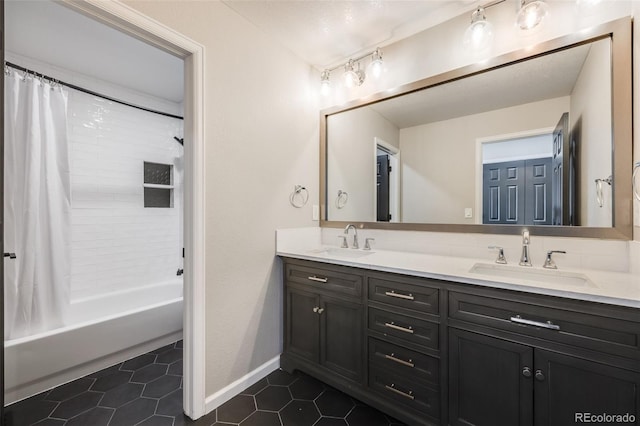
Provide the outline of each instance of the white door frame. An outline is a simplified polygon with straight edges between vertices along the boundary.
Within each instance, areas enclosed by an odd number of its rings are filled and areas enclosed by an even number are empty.
[[[476,173],[475,202],[475,218],[474,222],[477,224],[482,224],[483,208],[483,145],[488,144],[506,141],[506,140],[515,139],[538,136],[553,133],[555,129],[554,127],[548,127],[539,129],[527,130],[513,133],[496,135],[478,138],[476,139],[475,160]]]
[[[204,214],[205,198],[204,160],[205,156],[204,133],[204,46],[116,0],[109,1],[99,0],[57,0],[62,4],[96,20],[157,47],[184,60],[185,90],[184,150],[185,164],[184,199],[184,242],[185,248],[184,271],[184,353],[183,357],[184,389],[183,403],[184,411],[193,420],[205,415],[205,218]]]
[[[373,198],[374,214],[373,221],[377,220],[377,153],[379,146],[384,151],[389,153],[390,166],[395,173],[390,173],[390,202],[389,209],[392,219],[390,222],[400,222],[400,154],[400,150],[396,147],[377,137],[374,137],[373,152]]]

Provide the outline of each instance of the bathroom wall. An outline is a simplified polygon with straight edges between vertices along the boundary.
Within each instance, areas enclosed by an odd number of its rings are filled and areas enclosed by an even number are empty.
[[[279,356],[282,348],[281,324],[282,308],[282,289],[280,263],[275,257],[275,228],[312,226],[312,204],[318,204],[318,131],[317,72],[220,2],[148,1],[124,1],[130,6],[204,45],[206,50],[204,100],[205,104],[206,266],[206,395],[212,395],[263,364]],[[309,189],[310,199],[306,206],[297,210],[289,204],[289,195],[297,183]]]
[[[182,146],[174,140],[174,136],[182,137],[183,120],[162,116],[119,104],[75,90],[68,89],[68,129],[71,178],[71,226],[72,238],[71,267],[71,300],[96,296],[109,292],[142,287],[176,279],[177,269],[182,267]],[[140,93],[81,74],[8,52],[6,60],[68,82],[72,82],[113,97],[128,99],[144,106],[180,114],[181,105]],[[143,208],[143,161],[174,165],[174,208]]]
[[[327,148],[327,163],[328,173],[327,190],[329,195],[328,216],[331,220],[342,221],[375,221],[374,192],[375,185],[373,164],[374,138],[377,137],[391,145],[399,147],[399,129],[376,111],[370,108],[358,108],[345,113],[328,117],[327,127],[332,142]],[[335,201],[339,190],[346,191],[348,195],[348,201],[342,209],[337,208]]]
[[[580,137],[578,149],[579,155],[580,180],[579,185],[581,195],[579,208],[580,216],[580,224],[589,226],[608,227],[613,224],[612,211],[612,193],[611,186],[603,184],[603,205],[601,208],[596,200],[595,179],[605,179],[612,174],[612,163],[602,160],[610,155],[610,145],[604,141],[611,140],[611,110],[608,102],[593,102],[594,99],[600,100],[611,99],[611,84],[597,84],[597,82],[611,82],[611,68],[608,64],[611,53],[610,43],[602,41],[592,45],[584,64],[571,96],[570,129],[574,129],[578,121],[580,125]]]
[[[530,130],[554,127],[558,120],[569,108],[569,97],[563,97],[436,122],[400,130],[400,149],[403,160],[402,175],[402,201],[403,221],[411,223],[482,223],[481,217],[477,218],[481,213],[476,195],[476,185],[478,169],[476,162],[479,158],[476,153],[478,139],[516,133],[526,129]],[[464,219],[464,208],[473,208],[474,218]],[[455,166],[455,173],[451,172]]]

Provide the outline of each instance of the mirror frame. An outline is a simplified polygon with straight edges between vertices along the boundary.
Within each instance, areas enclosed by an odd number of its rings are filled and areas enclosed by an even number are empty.
[[[340,228],[354,222],[359,228],[440,232],[503,234],[521,234],[524,228],[537,235],[629,240],[633,239],[633,208],[632,185],[633,148],[632,115],[632,21],[630,17],[624,17],[592,28],[540,43],[532,47],[497,56],[479,64],[474,64],[406,84],[394,89],[381,92],[342,105],[321,110],[320,118],[320,227]],[[595,41],[611,38],[612,90],[612,116],[613,206],[613,227],[558,226],[461,224],[337,221],[328,220],[327,167],[327,118],[332,115],[369,105],[500,68]]]

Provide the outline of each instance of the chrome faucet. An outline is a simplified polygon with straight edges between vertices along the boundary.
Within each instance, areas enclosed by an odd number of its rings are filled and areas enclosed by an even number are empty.
[[[522,234],[523,238],[523,245],[521,258],[519,264],[521,266],[526,266],[531,267],[532,265],[529,255],[530,234],[528,230],[524,230]]]
[[[552,255],[555,253],[566,254],[566,251],[560,250],[549,250],[551,251],[547,251],[546,259],[544,263],[543,268],[552,269],[557,269],[557,266],[555,262],[552,258]]]
[[[352,224],[348,224],[345,228],[344,230],[344,234],[347,235],[349,234],[349,229],[353,229],[354,231],[353,243],[352,248],[357,249],[359,248],[357,231],[356,227]]]

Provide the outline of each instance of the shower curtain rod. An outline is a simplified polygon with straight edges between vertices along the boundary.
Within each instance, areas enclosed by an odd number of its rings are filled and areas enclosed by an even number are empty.
[[[173,118],[184,120],[184,117],[163,112],[143,107],[125,102],[87,89],[56,79],[35,71],[23,67],[9,62],[5,61],[5,66],[7,66],[26,73],[31,74],[37,77],[46,79],[53,82],[81,92],[95,96],[120,104],[153,113]]]

